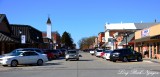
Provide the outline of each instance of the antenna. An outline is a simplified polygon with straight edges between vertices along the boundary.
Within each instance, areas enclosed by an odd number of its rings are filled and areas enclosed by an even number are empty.
[[[48,14],[48,19],[50,16],[50,14]]]

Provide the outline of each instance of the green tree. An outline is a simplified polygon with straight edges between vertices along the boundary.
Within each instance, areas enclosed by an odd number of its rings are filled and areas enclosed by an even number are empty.
[[[70,33],[69,33],[65,31],[62,36],[61,41],[62,45],[63,44],[65,45],[62,47],[69,48],[73,49],[74,45],[73,43],[73,39],[71,37]]]

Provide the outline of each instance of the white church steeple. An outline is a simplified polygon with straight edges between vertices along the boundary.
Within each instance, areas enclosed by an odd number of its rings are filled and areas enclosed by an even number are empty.
[[[51,40],[51,36],[52,24],[49,16],[48,19],[46,23],[47,25],[47,38],[50,38]]]

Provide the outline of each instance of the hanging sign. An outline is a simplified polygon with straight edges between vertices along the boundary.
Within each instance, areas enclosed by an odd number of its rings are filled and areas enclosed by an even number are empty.
[[[141,37],[144,37],[149,36],[149,29],[145,29],[141,31]]]
[[[21,43],[24,44],[26,43],[26,36],[25,35],[21,35]]]

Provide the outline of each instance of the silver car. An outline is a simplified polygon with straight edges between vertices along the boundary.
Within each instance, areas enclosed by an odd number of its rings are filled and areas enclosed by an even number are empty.
[[[70,60],[71,59],[77,60],[78,61],[80,56],[82,55],[79,55],[79,51],[75,50],[69,50],[65,53],[65,57],[66,61]]]
[[[45,54],[41,54],[35,51],[13,51],[13,52],[6,54],[5,55],[0,57],[0,64],[4,65],[2,66],[6,66],[10,65],[11,67],[15,67],[20,64],[32,64],[43,65],[46,61],[47,63],[48,59],[46,55]]]

